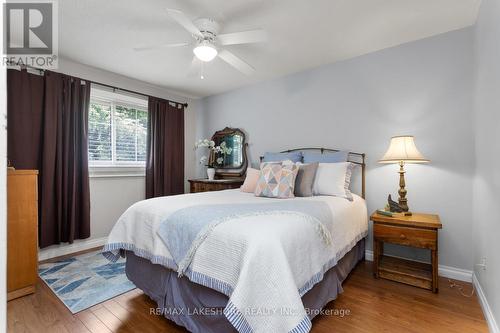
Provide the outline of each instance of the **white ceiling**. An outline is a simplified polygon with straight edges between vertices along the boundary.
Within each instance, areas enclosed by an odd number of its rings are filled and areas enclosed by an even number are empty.
[[[392,46],[473,25],[476,19],[480,0],[105,0],[59,0],[59,56],[158,85],[196,98],[226,91],[246,85],[357,56]],[[262,28],[268,32],[269,40],[266,44],[238,45],[226,47],[231,51],[255,67],[257,71],[253,76],[245,76],[217,58],[206,66],[204,80],[186,76],[192,57],[192,49],[188,47],[137,52],[132,47],[146,44],[191,41],[190,35],[167,16],[165,8],[181,9],[189,18],[212,17],[222,24],[222,33],[234,32]]]

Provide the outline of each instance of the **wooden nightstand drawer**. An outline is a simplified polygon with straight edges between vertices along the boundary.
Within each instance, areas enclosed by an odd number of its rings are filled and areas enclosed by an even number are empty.
[[[375,223],[374,226],[374,237],[381,241],[391,243],[422,248],[433,250],[437,248],[437,231],[425,229],[405,227],[393,226]]]

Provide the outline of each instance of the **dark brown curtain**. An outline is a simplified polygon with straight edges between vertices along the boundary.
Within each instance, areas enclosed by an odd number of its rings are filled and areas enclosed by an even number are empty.
[[[8,70],[8,157],[16,168],[31,168],[40,170],[39,181],[39,246],[44,247],[62,242],[71,242],[75,239],[90,237],[90,215],[87,142],[88,138],[88,107],[90,96],[90,85],[77,78],[54,72],[46,71],[43,77],[21,71]],[[29,90],[18,90],[28,86]],[[31,100],[31,104],[22,100]],[[41,78],[42,84],[38,83]]]
[[[81,239],[90,237],[90,203],[88,169],[88,110],[90,95],[90,83],[83,84],[82,80],[67,75],[46,71],[45,76],[45,91],[43,137],[43,149],[41,169],[41,214],[40,247],[63,242],[71,242],[75,239]]]
[[[176,104],[171,104],[169,101],[153,97],[149,97],[148,108],[148,128],[147,149],[146,172],[146,198],[178,194],[184,193],[184,106]]]
[[[25,70],[20,71],[12,69],[8,69],[7,76],[7,114],[8,126],[7,137],[8,143],[7,152],[8,158],[11,164],[18,169],[39,169],[40,167],[42,132],[42,112],[44,100],[44,77],[39,75],[29,73]]]

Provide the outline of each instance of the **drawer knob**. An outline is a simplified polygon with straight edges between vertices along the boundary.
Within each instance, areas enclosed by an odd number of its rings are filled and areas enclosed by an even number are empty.
[[[406,235],[402,234],[400,236],[401,239],[406,239]]]

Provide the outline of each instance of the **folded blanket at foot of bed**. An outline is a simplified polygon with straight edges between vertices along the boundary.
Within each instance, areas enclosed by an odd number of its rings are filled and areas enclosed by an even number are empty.
[[[167,247],[175,262],[179,276],[182,276],[190,264],[199,246],[211,233],[216,226],[222,223],[243,217],[267,216],[272,214],[293,215],[304,220],[304,222],[313,224],[319,235],[326,245],[330,245],[331,237],[328,227],[333,219],[327,203],[319,201],[305,201],[299,202],[283,201],[258,204],[232,204],[210,205],[197,205],[184,208],[176,211],[164,220],[157,232]]]

